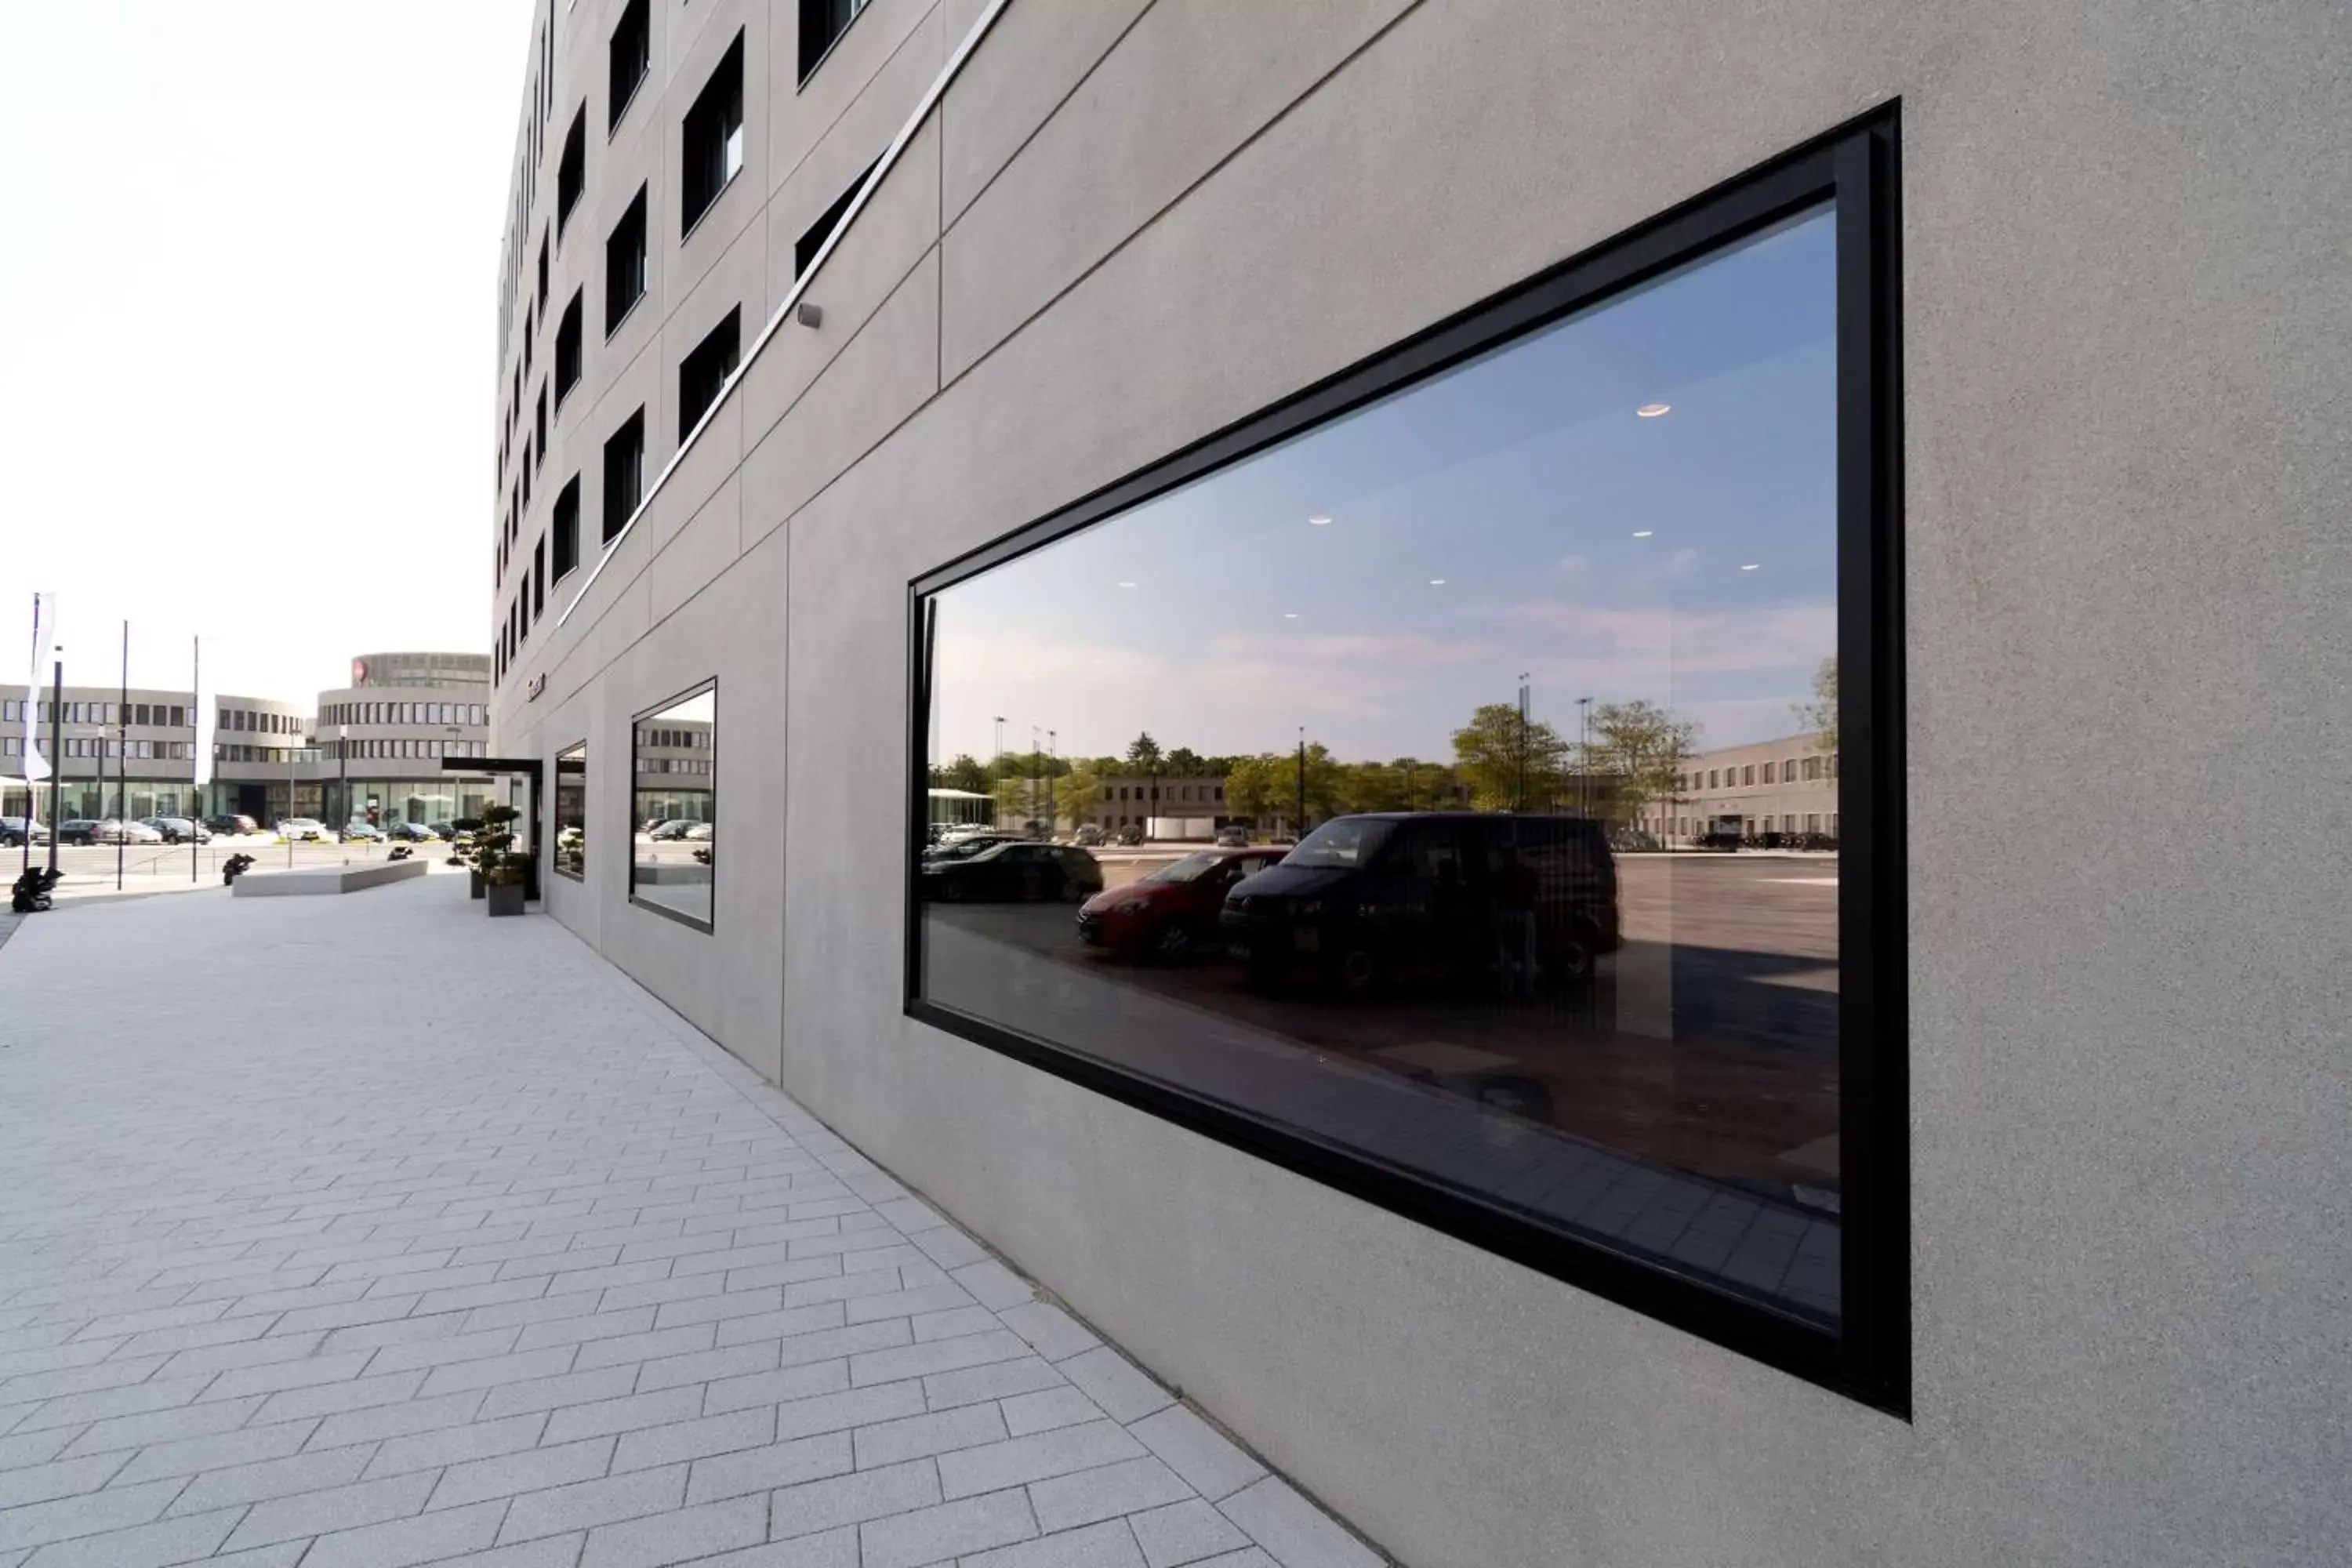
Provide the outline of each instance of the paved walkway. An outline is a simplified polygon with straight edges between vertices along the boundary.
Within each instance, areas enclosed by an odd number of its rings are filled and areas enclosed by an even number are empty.
[[[0,952],[0,1568],[152,1568],[199,1560],[247,1568],[377,1568],[435,1563],[492,1568],[910,1568],[953,1562],[966,1568],[1368,1568],[1381,1560],[1000,1261],[545,918],[488,921],[449,874],[343,898],[232,901],[218,890],[34,916]]]

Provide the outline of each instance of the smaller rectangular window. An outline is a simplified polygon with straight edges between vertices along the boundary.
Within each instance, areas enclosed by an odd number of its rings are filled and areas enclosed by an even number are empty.
[[[631,0],[622,13],[608,43],[608,133],[618,126],[650,69],[650,30],[648,0]]]
[[[550,237],[543,231],[537,261],[537,310],[542,322],[550,288]],[[526,316],[526,363],[530,351],[530,318]]]
[[[586,832],[585,813],[587,799],[586,744],[583,741],[557,754],[555,772],[552,868],[559,874],[584,880]]]
[[[645,410],[641,407],[632,414],[604,444],[603,462],[603,500],[602,542],[608,544],[618,535],[643,500],[645,446]]]
[[[584,193],[586,105],[583,100],[566,135],[559,163],[557,231],[562,233]]]
[[[721,321],[680,363],[678,387],[679,414],[678,440],[683,444],[705,413],[716,403],[739,362],[740,306],[730,310]]]
[[[825,211],[800,236],[795,245],[795,278],[806,273],[824,243],[845,216],[853,202],[878,163],[878,158],[876,164],[871,164],[845,187]]]
[[[584,289],[575,291],[560,320],[555,346],[554,391],[555,406],[560,410],[564,400],[580,381],[583,372],[583,319]]]
[[[799,0],[799,76],[803,81],[815,69],[836,41],[862,12],[868,0]]]
[[[681,234],[689,232],[742,166],[744,153],[743,34],[740,29],[685,116],[682,125]]]
[[[543,463],[546,452],[549,418],[549,391],[547,383],[542,379],[538,391],[534,430],[535,439],[530,472],[535,472]]]
[[[558,494],[553,508],[551,526],[553,542],[552,577],[559,581],[578,565],[579,547],[580,481],[576,474]]]
[[[642,185],[607,238],[605,262],[605,331],[609,337],[646,293],[647,254],[646,187]]]

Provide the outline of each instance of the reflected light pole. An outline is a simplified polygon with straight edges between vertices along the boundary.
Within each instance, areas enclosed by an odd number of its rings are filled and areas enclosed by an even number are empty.
[[[1522,672],[1518,678],[1518,739],[1514,803],[1515,813],[1526,811],[1527,758],[1528,738],[1529,672]]]
[[[1580,721],[1579,761],[1580,772],[1580,815],[1587,818],[1591,817],[1589,720],[1591,697],[1585,696],[1577,699]]]

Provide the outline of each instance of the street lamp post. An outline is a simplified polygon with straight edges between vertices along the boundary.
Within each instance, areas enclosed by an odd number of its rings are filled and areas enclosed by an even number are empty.
[[[1047,811],[1046,819],[1048,837],[1054,837],[1058,822],[1058,731],[1050,727],[1046,731],[1048,745],[1047,781]]]
[[[1529,673],[1522,672],[1519,677],[1518,700],[1518,738],[1514,804],[1514,812],[1524,812],[1526,808],[1527,761],[1528,735]]]
[[[1591,816],[1589,718],[1591,697],[1586,696],[1577,699],[1580,721],[1579,761],[1580,770],[1580,815],[1587,818]]]
[[[339,724],[337,728],[339,771],[339,805],[347,824],[350,818],[348,780],[348,724]],[[341,836],[341,830],[337,829],[338,840]]]

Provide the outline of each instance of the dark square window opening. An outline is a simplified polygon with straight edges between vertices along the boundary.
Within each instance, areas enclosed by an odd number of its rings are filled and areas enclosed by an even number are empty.
[[[558,494],[552,510],[551,523],[552,547],[552,579],[559,582],[579,564],[580,479],[576,474]]]
[[[563,142],[558,168],[557,232],[560,237],[584,194],[586,149],[586,107],[584,100],[578,109]]]
[[[547,448],[550,407],[548,384],[542,379],[538,391],[534,425],[535,443],[531,467],[531,472],[542,466]]]
[[[681,156],[681,235],[690,232],[742,166],[744,156],[744,34],[739,30],[683,120]]]
[[[582,378],[583,353],[583,290],[576,290],[560,319],[555,342],[554,389],[555,407],[560,410],[565,399]]]
[[[740,337],[740,306],[730,310],[722,320],[680,363],[678,383],[679,417],[677,440],[683,446],[705,413],[717,402],[739,363]]]
[[[608,43],[608,135],[619,126],[650,69],[650,26],[648,0],[629,0],[617,23]]]
[[[605,331],[609,338],[646,293],[647,268],[647,189],[642,185],[607,238],[605,249]]]
[[[909,584],[905,1009],[911,1016],[1897,1415],[1910,1408],[1896,115],[1886,110],[1809,143]],[[931,847],[933,826],[990,785],[995,816],[1073,826],[1112,761],[1158,772],[1163,740],[1219,759],[1225,839],[1067,919],[1029,921],[1014,906],[1099,892],[1103,874],[1083,849]],[[1692,816],[1678,781],[1715,753],[1776,742],[1820,692],[1838,694],[1797,743],[1845,762],[1822,786],[1839,829],[1803,878],[1758,872],[1759,862],[1642,853]],[[1229,643],[1246,663],[1311,671],[1278,715],[1203,700],[1171,735],[1165,703],[1123,712],[1080,672],[1109,649],[1160,663]],[[1391,646],[1533,626],[1577,672],[1511,690],[1469,668],[1399,678]],[[1059,756],[1000,777],[979,766],[1003,710],[1066,712]],[[1585,521],[1559,515],[1563,488],[1596,487],[1639,508]],[[1017,673],[983,656],[1011,627],[1045,650]],[[1186,956],[1142,973],[1086,951]],[[1748,657],[1711,664],[1699,626]],[[1191,605],[1180,626],[1121,605]],[[1742,837],[1748,820],[1716,815],[1702,830]],[[1378,717],[1345,698],[1380,690]]]
[[[852,205],[879,163],[878,159],[849,184],[828,207],[797,239],[794,251],[796,279],[806,274],[825,242],[846,216]]]
[[[868,0],[800,0],[798,19],[799,25],[798,69],[801,81],[804,83],[866,7]]]
[[[543,230],[541,243],[538,250],[536,282],[536,301],[539,315],[542,321],[550,290],[550,237]],[[530,331],[530,317],[526,313],[526,353],[528,356]]]
[[[618,536],[642,501],[644,493],[645,437],[645,410],[641,405],[604,443],[603,458],[603,506],[602,542],[607,545]]]

